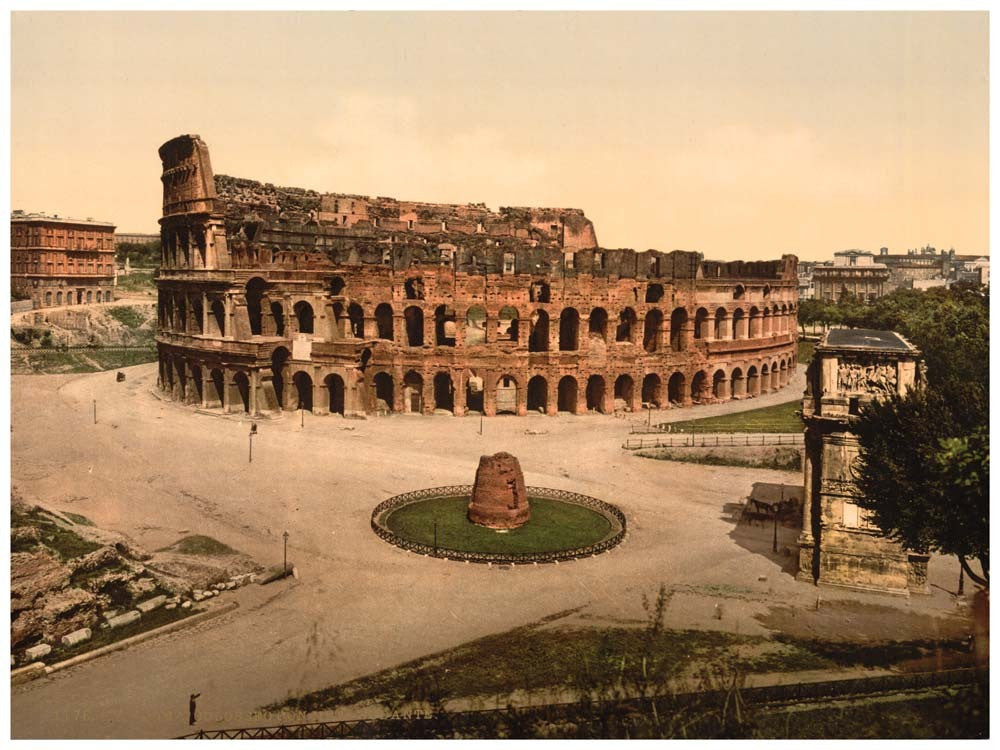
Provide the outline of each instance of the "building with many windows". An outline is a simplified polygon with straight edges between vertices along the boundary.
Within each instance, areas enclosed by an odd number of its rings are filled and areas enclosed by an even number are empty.
[[[31,299],[35,308],[108,302],[114,299],[115,278],[114,248],[114,224],[107,222],[75,219],[14,210],[11,215],[11,293]]]
[[[833,264],[817,265],[812,269],[812,282],[814,290],[814,298],[829,302],[836,302],[844,296],[850,294],[863,301],[873,301],[889,292],[888,284],[890,273],[887,265],[875,261],[874,256],[871,252],[856,250],[835,252]]]

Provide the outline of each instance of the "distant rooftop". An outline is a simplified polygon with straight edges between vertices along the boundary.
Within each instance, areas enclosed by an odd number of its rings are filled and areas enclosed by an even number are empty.
[[[115,224],[109,221],[96,220],[90,217],[84,219],[80,219],[56,215],[50,215],[40,212],[33,212],[29,213],[22,210],[12,210],[10,218],[11,222],[43,221],[82,225],[108,226],[114,228]]]
[[[830,348],[861,349],[906,352],[914,352],[915,348],[896,332],[867,329],[830,329],[820,346]]]

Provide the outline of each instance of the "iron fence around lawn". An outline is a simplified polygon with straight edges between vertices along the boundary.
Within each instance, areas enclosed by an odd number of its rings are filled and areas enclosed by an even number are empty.
[[[731,697],[724,691],[702,692],[695,691],[648,698],[631,698],[618,700],[547,704],[526,707],[418,714],[410,716],[279,725],[230,729],[200,730],[177,739],[331,739],[340,738],[371,739],[401,739],[455,737],[489,739],[501,735],[530,737],[533,726],[541,722],[576,722],[597,729],[601,720],[611,716],[648,715],[653,705],[661,715],[699,700],[725,701]],[[918,673],[899,673],[879,676],[741,688],[739,696],[746,704],[768,709],[790,704],[934,689],[970,686],[978,682],[988,685],[988,670],[958,669]]]
[[[698,447],[745,447],[768,446],[804,446],[804,433],[730,433],[713,435],[698,435],[692,434],[682,435],[660,436],[653,438],[627,438],[622,447],[627,450],[651,448]]]
[[[572,549],[532,553],[493,553],[456,550],[426,544],[406,539],[394,533],[381,521],[387,512],[415,502],[431,498],[471,496],[473,487],[468,485],[420,489],[389,498],[376,506],[371,514],[371,528],[380,538],[398,547],[427,556],[472,563],[490,563],[504,565],[559,562],[594,556],[610,550],[621,542],[626,533],[626,519],[624,513],[614,505],[588,496],[557,489],[537,487],[525,487],[528,497],[545,498],[589,507],[605,516],[617,530],[606,538],[595,544]]]

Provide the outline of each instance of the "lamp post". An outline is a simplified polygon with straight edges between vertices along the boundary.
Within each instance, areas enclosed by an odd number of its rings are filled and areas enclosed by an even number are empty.
[[[97,423],[97,412],[96,399],[94,399],[93,402],[93,421],[96,426]]]
[[[283,563],[283,575],[287,577],[287,542],[289,537],[289,533],[285,530],[283,533],[284,548]]]
[[[252,440],[254,435],[257,434],[257,424],[253,421],[249,434],[249,450],[248,463],[252,463]]]

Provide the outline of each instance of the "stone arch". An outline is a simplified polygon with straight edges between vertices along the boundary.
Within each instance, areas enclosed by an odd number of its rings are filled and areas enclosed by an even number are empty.
[[[746,395],[746,382],[742,369],[737,367],[732,370],[730,377],[730,398],[740,398]]]
[[[748,318],[748,338],[758,338],[761,334],[761,321],[762,319],[760,310],[756,306],[750,307]]]
[[[709,396],[710,392],[710,382],[708,376],[703,370],[698,370],[692,378],[690,394],[693,401],[700,402]]]
[[[528,381],[527,388],[527,409],[530,411],[538,411],[543,413],[547,410],[548,400],[548,387],[546,379],[540,375],[535,375]]]
[[[739,339],[743,339],[747,337],[746,326],[746,321],[745,314],[741,307],[733,311],[732,321],[731,338],[734,340]]]
[[[733,299],[740,300],[744,298],[745,294],[745,286],[741,284],[737,284],[733,290]]]
[[[622,374],[616,378],[613,389],[613,397],[616,401],[620,399],[624,401],[625,405],[628,409],[632,408],[634,397],[634,380],[629,374]]]
[[[203,390],[204,386],[202,369],[200,365],[192,363],[188,366],[191,372],[191,379],[194,385],[195,393],[189,394],[196,405],[200,406],[203,401]]]
[[[105,302],[111,302],[112,300],[112,292],[108,289],[105,293]]]
[[[290,355],[289,350],[282,346],[275,348],[271,355],[271,364],[272,382],[279,408],[285,408],[285,381],[286,373],[285,368]]]
[[[52,306],[52,291],[46,291],[44,298],[44,306]]]
[[[715,313],[714,320],[714,338],[717,340],[722,340],[729,338],[728,331],[728,313],[724,307],[718,307]]]
[[[679,405],[685,402],[685,395],[686,379],[683,373],[679,372],[674,372],[670,377],[668,381],[668,402]]]
[[[663,313],[657,307],[646,312],[643,336],[643,346],[646,351],[651,352],[657,351],[663,322]]]
[[[388,373],[383,371],[375,374],[373,378],[374,391],[376,402],[380,401],[384,402],[388,411],[392,411],[394,407],[394,382],[392,376]]]
[[[760,384],[758,371],[756,366],[751,365],[747,370],[746,381],[746,389],[747,395],[754,396],[759,395],[760,391]]]
[[[275,332],[277,336],[285,336],[285,320],[284,307],[280,301],[275,301],[270,304],[271,314],[275,324]]]
[[[456,345],[456,333],[455,314],[454,310],[446,305],[440,305],[435,308],[435,345],[453,347]]]
[[[416,347],[423,346],[423,335],[424,329],[423,310],[417,306],[410,306],[404,309],[404,319],[407,338],[407,345],[411,347]]]
[[[485,345],[487,341],[486,329],[487,319],[487,312],[482,306],[476,305],[471,307],[466,311],[465,322],[465,346]]]
[[[772,331],[772,327],[771,312],[769,308],[765,306],[762,311],[761,327],[760,330],[762,336],[768,336]]]
[[[571,376],[565,376],[558,382],[558,400],[557,407],[560,412],[567,411],[565,412],[576,413],[577,409],[578,387],[576,379]]]
[[[643,378],[641,396],[642,402],[659,408],[663,407],[662,381],[658,374],[650,373]]]
[[[387,303],[380,303],[375,310],[375,316],[377,331],[377,338],[385,340],[394,341],[394,315],[392,306]]]
[[[93,299],[92,298],[92,290],[87,290],[86,295],[86,302],[88,303],[92,303]]]
[[[352,302],[348,307],[347,312],[351,333],[353,337],[360,339],[364,339],[364,315],[363,308],[357,303]]]
[[[434,394],[434,408],[454,412],[454,386],[450,373],[441,371],[434,376],[433,384]]]
[[[473,372],[472,375],[466,378],[466,409],[470,412],[474,411],[480,413],[484,413],[484,393],[485,389],[483,380]]]
[[[630,307],[625,307],[619,315],[619,321],[616,330],[615,342],[632,342],[637,323],[637,316],[634,310]]]
[[[684,329],[688,322],[688,314],[686,309],[682,307],[677,307],[671,312],[670,329],[670,345],[672,351],[681,351],[685,348]]]
[[[708,310],[703,307],[697,309],[695,316],[694,338],[699,340],[708,339],[710,335],[710,322]]]
[[[495,397],[495,414],[517,414],[518,392],[518,384],[516,378],[508,374],[504,374],[499,377],[496,384]]]
[[[222,368],[215,368],[210,371],[208,384],[209,390],[205,397],[206,406],[213,408],[221,408],[223,403],[225,384],[225,377]]]
[[[531,325],[529,340],[529,351],[534,352],[543,352],[549,350],[549,314],[544,310],[539,309],[534,311],[530,319]]]
[[[325,377],[324,383],[328,398],[329,414],[339,414],[343,415],[345,412],[345,387],[343,379],[339,374],[330,374]]]
[[[295,372],[292,378],[292,383],[295,389],[296,407],[308,411],[312,412],[313,408],[313,384],[312,377],[306,371],[300,370]]]
[[[305,334],[312,334],[314,331],[314,314],[312,306],[306,300],[301,300],[294,305],[293,310],[296,317],[298,332]]]
[[[596,307],[591,312],[589,316],[588,329],[589,338],[592,340],[597,339],[603,343],[607,343],[608,313],[603,307]]]
[[[423,388],[423,378],[421,374],[414,370],[410,370],[405,374],[403,382],[404,404],[404,412],[422,414],[424,409]]]
[[[579,314],[575,308],[570,307],[562,310],[560,317],[559,340],[559,351],[575,351],[579,349]]]
[[[186,295],[179,295],[176,304],[176,313],[178,325],[178,330],[181,332],[186,332],[187,328],[187,310]]]
[[[509,306],[505,306],[500,309],[498,317],[497,336],[498,341],[510,341],[517,342],[519,339],[519,314],[516,308]]]
[[[769,364],[763,363],[760,369],[760,392],[766,393],[770,391],[770,381],[771,383]]]
[[[780,387],[779,374],[779,366],[777,361],[773,361],[771,367],[771,389],[776,390]]]
[[[341,296],[345,289],[346,284],[344,280],[341,276],[334,276],[330,281],[330,292],[331,296]]]
[[[253,277],[246,282],[244,294],[251,332],[251,335],[262,335],[262,320],[263,318],[261,302],[267,285],[266,281],[260,277]]]
[[[586,406],[588,411],[592,409],[602,414],[606,411],[604,406],[606,386],[604,377],[600,375],[594,374],[588,378],[585,394],[586,394]]]
[[[56,305],[61,305],[62,303],[62,296],[63,296],[61,291],[57,291],[59,292],[56,292]]]
[[[664,298],[664,290],[663,285],[656,283],[647,285],[645,293],[645,303],[658,303]]]
[[[235,388],[240,400],[240,404],[244,412],[249,412],[250,408],[250,388],[248,375],[244,371],[239,371],[235,373],[233,380]]]
[[[717,399],[727,399],[730,395],[728,391],[726,374],[724,370],[720,369],[713,374],[712,389],[713,396]]]

